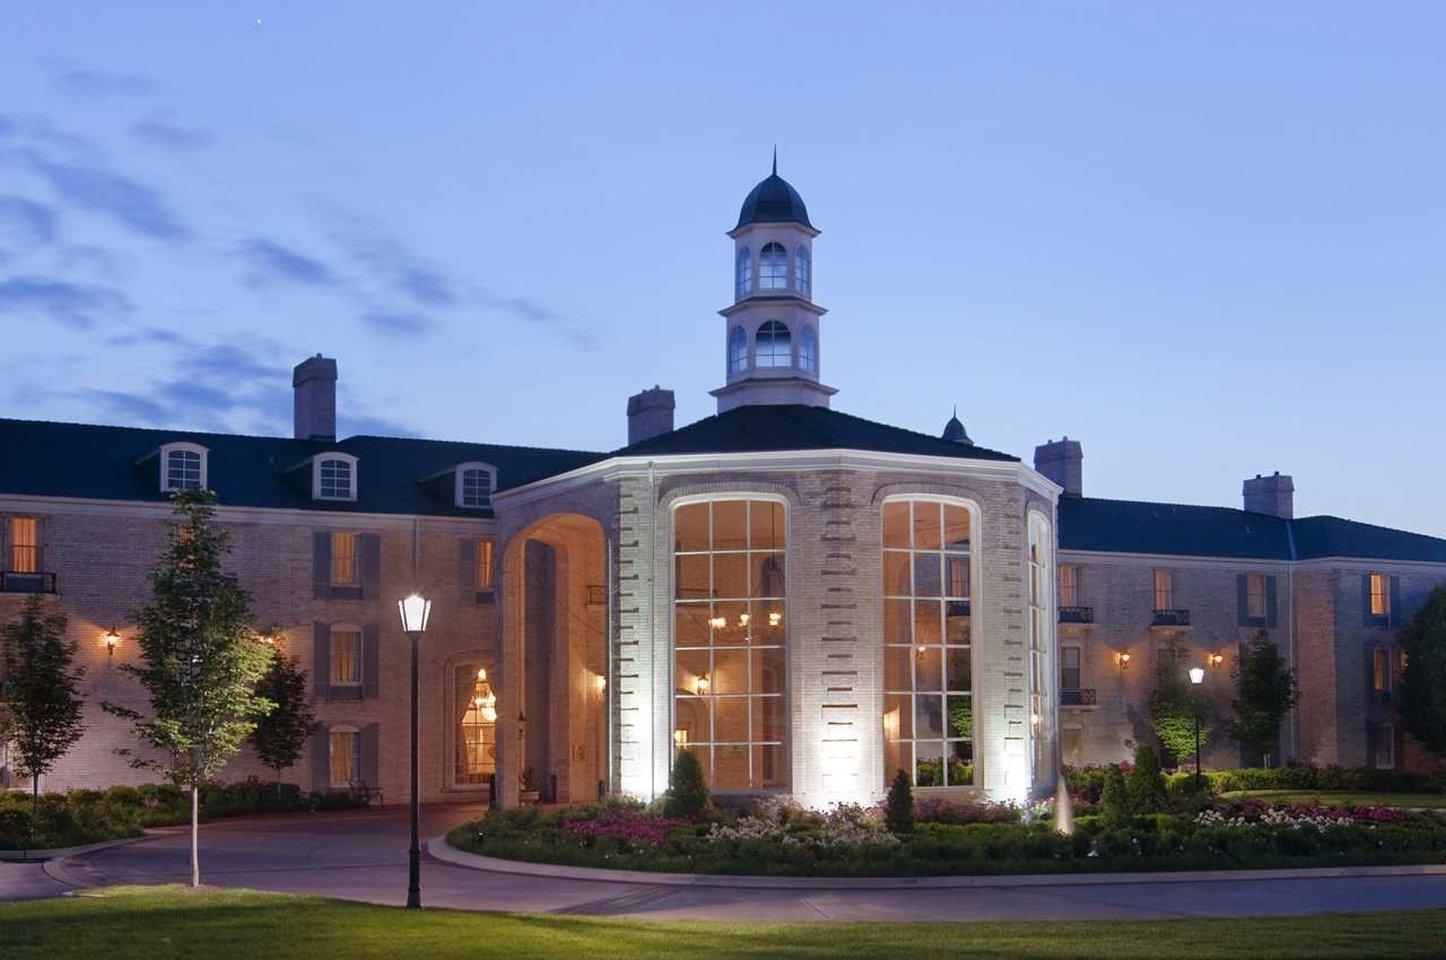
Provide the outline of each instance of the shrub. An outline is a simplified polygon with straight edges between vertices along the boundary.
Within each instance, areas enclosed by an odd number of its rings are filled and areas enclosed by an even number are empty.
[[[909,833],[914,829],[916,818],[912,787],[908,774],[902,769],[897,771],[892,781],[887,795],[885,813],[885,823],[889,830],[896,834]]]
[[[931,798],[919,801],[915,805],[915,822],[920,823],[935,823],[957,825],[980,823],[1016,823],[1022,821],[1021,809],[1011,804],[967,800],[959,801]]]
[[[1137,748],[1134,765],[1128,777],[1127,790],[1130,809],[1135,813],[1155,813],[1161,810],[1166,798],[1166,785],[1158,756],[1152,747],[1142,744]]]
[[[1133,813],[1125,777],[1119,765],[1111,765],[1106,773],[1099,801],[1100,813],[1104,821],[1111,826],[1118,826],[1127,822]]]
[[[710,806],[711,799],[705,782],[701,765],[696,756],[691,750],[681,750],[673,764],[669,787],[663,804],[664,812],[668,817],[692,817],[702,812]]]

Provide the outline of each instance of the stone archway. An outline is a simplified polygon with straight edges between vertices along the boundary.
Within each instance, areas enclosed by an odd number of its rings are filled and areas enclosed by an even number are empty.
[[[501,801],[508,806],[518,803],[522,774],[531,770],[531,781],[544,801],[575,802],[597,799],[609,776],[607,662],[607,607],[605,535],[595,519],[574,513],[558,513],[543,518],[519,532],[507,543],[502,560],[502,645],[503,679],[499,723],[511,733],[502,750]]]

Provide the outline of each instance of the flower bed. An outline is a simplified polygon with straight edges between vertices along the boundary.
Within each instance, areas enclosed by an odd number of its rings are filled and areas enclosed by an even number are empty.
[[[919,823],[913,831],[891,834],[878,811],[845,805],[823,814],[772,799],[741,810],[715,810],[690,818],[668,818],[619,802],[552,811],[526,809],[496,812],[456,830],[447,839],[456,848],[505,859],[646,871],[748,875],[840,876],[923,876],[1013,873],[1131,871],[1446,862],[1446,817],[1381,808],[1274,807],[1259,802],[1217,803],[1193,810],[1128,818],[1122,822],[1081,815],[1072,836],[1060,835],[1045,818],[1026,822],[1017,809],[986,804],[918,804]]]
[[[0,792],[0,850],[59,848],[137,836],[147,827],[187,824],[190,819],[190,793],[169,784],[150,784],[137,787],[119,786],[102,791],[80,789],[64,794],[42,794],[37,815],[33,812],[31,795],[19,792]],[[298,812],[356,807],[360,804],[347,793],[303,793],[297,786],[248,780],[227,785],[213,784],[202,787],[200,802],[202,820],[258,813]]]

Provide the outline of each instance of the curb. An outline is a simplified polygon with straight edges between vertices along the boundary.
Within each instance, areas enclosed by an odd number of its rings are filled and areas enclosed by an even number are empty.
[[[784,877],[662,873],[567,866],[507,860],[469,853],[449,846],[444,835],[429,839],[426,850],[435,859],[459,867],[500,873],[547,878],[661,886],[755,889],[860,890],[1003,888],[1214,882],[1419,876],[1446,876],[1446,864],[1203,871],[1182,871],[1139,873],[1033,874],[914,877]]]
[[[87,853],[144,839],[153,835],[152,830],[146,830],[141,837],[129,837],[70,847],[34,849],[28,851],[14,850],[0,850],[0,862],[19,863],[41,863],[83,855]]]
[[[69,861],[93,852],[129,845],[156,838],[165,834],[148,830],[140,837],[123,838],[89,845],[58,850],[53,858],[42,862],[42,870],[54,880],[76,888],[85,888],[94,885],[91,881],[86,880],[71,872],[68,868]]]

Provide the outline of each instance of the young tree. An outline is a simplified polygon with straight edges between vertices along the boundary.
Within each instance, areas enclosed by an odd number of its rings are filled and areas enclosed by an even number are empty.
[[[1399,640],[1406,662],[1400,685],[1398,708],[1404,730],[1437,756],[1446,756],[1446,587],[1438,587],[1431,593],[1400,634]]]
[[[1106,773],[1099,801],[1099,812],[1105,823],[1112,827],[1119,827],[1128,822],[1134,811],[1131,803],[1125,775],[1118,764],[1111,764]]]
[[[1228,726],[1230,736],[1239,743],[1252,749],[1258,758],[1268,752],[1276,740],[1281,725],[1298,697],[1294,679],[1278,649],[1270,640],[1267,632],[1262,630],[1245,646],[1236,671],[1239,687],[1239,696],[1232,701],[1232,716]]]
[[[0,706],[0,742],[10,741],[17,760],[17,770],[32,779],[32,812],[38,812],[39,781],[83,734],[82,704],[76,689],[84,671],[72,665],[77,643],[66,638],[67,617],[60,613],[47,613],[43,599],[37,594],[29,599],[16,619],[3,626],[3,671],[7,696]]]
[[[297,657],[278,654],[273,658],[270,668],[257,685],[257,694],[275,705],[270,711],[258,719],[249,739],[258,756],[264,764],[276,770],[278,798],[280,798],[282,771],[298,761],[315,719],[310,706],[306,674]]]
[[[915,804],[909,776],[905,771],[899,769],[893,779],[887,794],[885,813],[886,824],[891,832],[898,834],[912,832],[915,826]]]
[[[1166,785],[1159,759],[1154,749],[1142,743],[1136,750],[1133,768],[1128,775],[1126,784],[1130,807],[1136,813],[1156,813],[1162,809],[1166,800]]]
[[[684,749],[677,754],[671,771],[670,784],[664,798],[664,813],[670,817],[688,817],[706,810],[711,805],[711,798],[705,781],[701,764],[693,751]]]
[[[1148,716],[1150,725],[1162,745],[1178,764],[1194,754],[1197,717],[1200,722],[1200,743],[1202,748],[1208,738],[1209,731],[1203,701],[1191,691],[1176,671],[1170,671],[1162,674],[1149,704]]]
[[[160,758],[134,758],[131,765],[158,771],[169,781],[191,792],[191,886],[199,886],[199,791],[202,783],[221,770],[253,729],[255,720],[274,705],[256,692],[256,685],[268,668],[273,652],[253,634],[247,594],[233,577],[222,571],[221,562],[230,547],[230,534],[213,524],[215,495],[204,491],[183,491],[172,495],[175,518],[169,526],[167,545],[150,574],[151,597],[137,613],[139,662],[119,668],[138,679],[149,695],[150,716],[113,704],[102,704],[107,711],[132,720],[138,738],[159,752]]]

